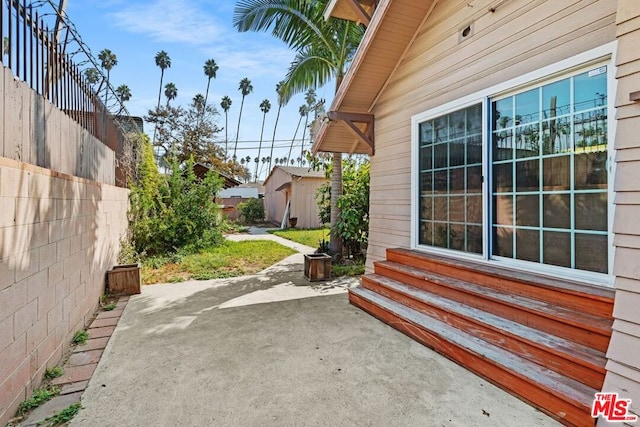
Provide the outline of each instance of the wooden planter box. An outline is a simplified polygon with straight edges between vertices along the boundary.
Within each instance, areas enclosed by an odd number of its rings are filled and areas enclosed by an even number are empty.
[[[331,277],[331,256],[323,253],[316,253],[312,254],[304,254],[304,276],[310,281],[316,281],[329,280]]]
[[[129,264],[127,265],[117,265],[107,272],[107,289],[109,294],[124,295],[141,294],[141,283],[140,264]]]

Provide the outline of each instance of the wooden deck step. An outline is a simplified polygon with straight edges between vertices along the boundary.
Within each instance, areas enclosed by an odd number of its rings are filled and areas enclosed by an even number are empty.
[[[571,341],[542,332],[536,329],[466,305],[436,294],[404,284],[392,279],[376,274],[363,276],[362,283],[363,287],[429,316],[439,320],[491,343],[574,379],[594,388],[600,388],[604,382],[606,358],[604,353]]]
[[[434,293],[470,306],[575,342],[602,352],[606,351],[610,339],[612,320],[591,314],[521,295],[515,295],[505,290],[485,286],[431,272],[390,261],[375,262],[375,273],[415,287]]]
[[[387,249],[387,260],[432,272],[489,287],[506,291],[512,294],[527,296],[587,313],[612,319],[614,293],[613,289],[554,277],[549,277],[531,272],[516,270],[502,266],[497,263],[491,263],[469,260],[459,260],[439,255],[425,253],[398,248]]]
[[[484,340],[410,308],[362,287],[348,290],[351,303],[363,309],[393,327],[450,358],[497,385],[533,404],[565,424],[572,426],[582,426],[593,425],[593,420],[590,416],[590,405],[596,390],[494,345]]]

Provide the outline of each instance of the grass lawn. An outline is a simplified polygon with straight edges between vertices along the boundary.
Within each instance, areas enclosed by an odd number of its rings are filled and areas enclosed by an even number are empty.
[[[227,241],[221,246],[207,249],[195,254],[187,255],[173,262],[166,260],[150,259],[143,263],[142,272],[142,280],[144,284],[178,282],[191,279],[200,280],[233,277],[255,273],[282,260],[296,251],[271,241],[258,240],[237,242]]]
[[[329,228],[304,229],[289,228],[289,229],[269,231],[271,233],[289,240],[309,246],[315,249],[319,246],[319,242],[323,239],[327,241],[329,240]]]

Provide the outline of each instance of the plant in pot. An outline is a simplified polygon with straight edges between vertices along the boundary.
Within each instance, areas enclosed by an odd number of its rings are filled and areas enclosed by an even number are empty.
[[[291,228],[295,228],[297,224],[297,217],[290,217],[289,220],[289,224]]]

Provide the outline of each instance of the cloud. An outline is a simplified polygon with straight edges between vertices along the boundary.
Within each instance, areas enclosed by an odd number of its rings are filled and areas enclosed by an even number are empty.
[[[128,31],[147,35],[159,42],[187,43],[197,45],[205,45],[221,39],[225,33],[222,26],[216,22],[216,18],[198,7],[196,2],[185,0],[154,0],[149,2],[130,4],[125,5],[120,11],[109,14],[115,25]]]

